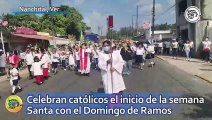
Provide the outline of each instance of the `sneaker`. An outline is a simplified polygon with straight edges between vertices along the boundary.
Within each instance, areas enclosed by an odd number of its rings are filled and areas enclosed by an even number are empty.
[[[63,70],[66,71],[66,69]]]

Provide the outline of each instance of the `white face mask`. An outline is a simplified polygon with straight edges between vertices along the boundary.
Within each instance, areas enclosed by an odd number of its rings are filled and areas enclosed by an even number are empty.
[[[107,47],[103,47],[103,51],[107,52],[110,51],[110,46],[105,46]]]

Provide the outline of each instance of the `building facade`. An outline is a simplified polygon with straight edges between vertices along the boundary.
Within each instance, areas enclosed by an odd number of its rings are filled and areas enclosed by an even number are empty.
[[[207,37],[212,41],[212,14],[210,10],[212,10],[212,0],[176,0],[175,9],[176,7],[176,18],[177,34],[176,34],[178,39],[180,39],[184,41],[191,40],[195,43],[194,44],[196,56],[198,56],[201,54],[202,50],[202,46],[201,44],[203,40]],[[190,6],[194,6],[198,7],[201,11],[201,18],[198,22],[194,23],[191,23],[187,22],[184,16],[184,14],[185,10]]]

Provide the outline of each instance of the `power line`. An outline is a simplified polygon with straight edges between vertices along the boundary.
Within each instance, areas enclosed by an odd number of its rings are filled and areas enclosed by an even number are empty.
[[[159,15],[158,16],[155,20],[157,20],[162,16],[168,12],[170,12],[168,11],[175,7],[176,3],[175,4],[171,6]]]

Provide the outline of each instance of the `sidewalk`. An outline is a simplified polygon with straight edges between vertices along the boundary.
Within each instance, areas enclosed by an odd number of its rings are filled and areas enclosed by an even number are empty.
[[[198,59],[191,59],[191,61],[190,62],[186,61],[184,57],[178,57],[177,60],[172,58],[171,56],[166,56],[158,55],[160,56],[156,56],[160,59],[164,61],[166,61],[171,64],[175,66],[183,71],[184,71],[200,78],[210,83],[212,83],[212,64],[210,64]]]
[[[26,69],[24,69],[19,72],[19,73],[22,79],[25,78],[27,78],[28,74],[28,70]],[[6,75],[2,75],[4,76],[0,76],[0,82],[6,81],[11,79],[6,77],[8,76]]]

